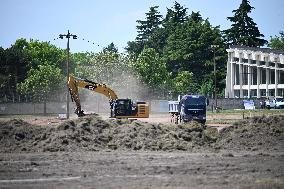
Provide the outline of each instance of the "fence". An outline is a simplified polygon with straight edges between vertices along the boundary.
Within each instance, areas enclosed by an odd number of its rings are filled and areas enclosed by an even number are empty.
[[[0,103],[0,114],[12,115],[15,114],[44,114],[44,103]],[[82,109],[87,113],[108,113],[110,112],[109,108],[109,104],[107,99],[95,98],[91,101],[81,101]],[[217,106],[224,110],[235,109],[243,109],[243,99],[217,99]],[[150,100],[149,103],[151,113],[164,113],[168,112],[168,100]],[[46,105],[46,114],[57,114],[66,113],[66,102],[48,102]],[[215,100],[210,98],[209,102],[209,106],[206,107],[208,111],[212,110],[212,106],[215,106]],[[260,108],[260,99],[255,99],[254,102],[256,108]],[[70,102],[70,113],[73,113],[75,109],[74,103]]]

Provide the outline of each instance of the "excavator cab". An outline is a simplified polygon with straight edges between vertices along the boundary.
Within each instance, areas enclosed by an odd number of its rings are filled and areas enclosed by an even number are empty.
[[[129,116],[133,114],[132,111],[132,103],[131,99],[118,99],[114,102],[115,104],[113,108],[113,112],[114,111],[113,117],[120,116]]]
[[[149,116],[149,107],[147,103],[143,102],[134,102],[130,99],[116,99],[111,106],[111,118],[148,118]]]

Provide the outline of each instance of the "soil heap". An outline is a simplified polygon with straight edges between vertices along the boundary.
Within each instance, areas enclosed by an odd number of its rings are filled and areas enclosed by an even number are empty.
[[[178,150],[191,151],[196,150],[215,149],[257,150],[261,149],[278,150],[284,149],[283,147],[284,139],[283,134],[284,116],[262,117],[256,117],[251,119],[236,123],[231,128],[225,129],[219,133],[215,128],[206,128],[200,124],[195,122],[188,124],[173,125],[167,124],[155,124],[138,121],[124,120],[104,120],[97,116],[93,115],[73,120],[69,120],[56,127],[35,126],[21,120],[15,119],[8,121],[0,121],[0,152],[40,152],[47,151],[51,152],[58,151],[88,151],[111,150],[148,150],[157,151],[161,150],[166,151]]]
[[[221,130],[219,138],[216,144],[222,149],[243,150],[249,150],[254,151],[258,150],[273,151],[284,151],[284,115],[278,115],[276,116],[265,116],[255,117],[234,123],[232,127],[224,128],[226,129]]]

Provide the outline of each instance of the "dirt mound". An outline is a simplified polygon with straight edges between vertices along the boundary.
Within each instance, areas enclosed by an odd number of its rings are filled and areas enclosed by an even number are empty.
[[[86,117],[67,121],[56,127],[45,127],[32,125],[20,120],[12,120],[4,122],[0,122],[0,152],[35,151],[94,151],[110,149],[115,150],[186,150],[197,149],[202,147],[206,147],[215,142],[217,138],[211,133],[217,133],[217,129],[209,129],[205,130],[201,125],[195,122],[185,125],[174,125],[152,124],[139,121],[123,120],[103,120],[97,116],[88,116]]]
[[[236,123],[231,128],[227,128],[218,133],[217,129],[203,127],[199,123],[193,122],[189,124],[174,125],[156,124],[127,120],[102,120],[99,116],[93,115],[73,120],[69,120],[56,127],[51,127],[35,126],[21,120],[14,119],[9,121],[0,122],[0,152],[12,152],[29,151],[33,152],[52,151],[88,151],[111,150],[148,150],[155,151],[162,150],[166,151],[179,150],[190,151],[200,149],[204,150],[219,149],[256,150],[262,149],[275,150],[279,150],[283,149],[284,138],[283,136],[284,116],[262,117],[256,117],[251,119]]]
[[[1,121],[0,124],[0,152],[6,152],[25,151],[29,151],[34,148],[35,141],[40,140],[40,136],[44,133],[46,133],[46,128],[41,127],[32,125],[19,119],[13,119],[9,121]]]
[[[279,115],[277,116],[272,116],[268,117],[264,116],[259,117],[255,117],[242,121],[234,123],[233,127],[226,128],[220,132],[220,136],[216,146],[219,146],[219,148],[237,150],[253,150],[251,151],[260,150],[284,150],[284,115]]]

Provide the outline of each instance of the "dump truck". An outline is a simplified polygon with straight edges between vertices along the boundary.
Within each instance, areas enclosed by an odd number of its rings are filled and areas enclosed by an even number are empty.
[[[206,120],[206,108],[209,104],[209,100],[205,96],[199,95],[183,95],[182,97],[180,94],[177,101],[170,101],[168,102],[169,106],[169,112],[171,115],[171,122],[173,122],[177,124],[180,122],[186,123],[187,122],[195,120],[203,124],[205,124]]]

